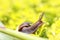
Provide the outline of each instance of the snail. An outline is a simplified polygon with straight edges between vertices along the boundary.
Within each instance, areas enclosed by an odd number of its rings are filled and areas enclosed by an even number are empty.
[[[31,34],[35,33],[36,30],[43,25],[43,21],[41,20],[44,14],[43,12],[40,16],[40,18],[33,24],[31,26],[29,22],[25,22],[21,24],[18,28],[18,31],[21,32],[29,34]]]

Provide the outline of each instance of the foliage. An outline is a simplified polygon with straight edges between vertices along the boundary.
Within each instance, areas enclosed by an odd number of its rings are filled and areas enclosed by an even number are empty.
[[[0,21],[2,21],[5,25],[7,28],[15,30],[17,26],[24,22],[29,22],[33,23],[37,21],[41,12],[44,12],[45,14],[42,20],[44,23],[44,25],[36,31],[35,35],[40,36],[38,37],[45,37],[46,39],[46,37],[50,39],[48,40],[60,40],[60,36],[59,38],[60,32],[60,0],[0,0]],[[42,36],[42,35],[43,35],[44,36]]]
[[[49,40],[45,38],[34,37],[36,36],[31,36],[31,35],[20,32],[19,32],[12,30],[8,29],[4,30],[0,29],[0,40]],[[27,37],[28,37],[28,38],[27,39]]]

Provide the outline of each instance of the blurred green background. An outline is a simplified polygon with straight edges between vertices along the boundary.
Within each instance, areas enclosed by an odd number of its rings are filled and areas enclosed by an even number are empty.
[[[22,24],[24,22],[31,22],[32,24],[38,20],[39,16],[41,13],[42,12],[44,12],[45,13],[43,19],[42,20],[44,23],[44,25],[36,31],[35,35],[40,37],[49,38],[49,40],[60,40],[60,0],[0,0],[0,21],[3,22],[3,23],[6,27],[7,28],[14,30],[16,29],[18,25]]]

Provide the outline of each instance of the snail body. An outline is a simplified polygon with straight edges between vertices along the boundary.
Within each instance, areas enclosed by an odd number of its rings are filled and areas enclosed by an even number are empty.
[[[29,24],[31,23],[25,22],[19,26],[18,31],[21,32],[27,33],[30,34],[35,33],[35,32],[38,28],[42,26],[43,22],[41,20],[43,16],[44,13],[43,12],[41,16],[38,20],[38,21],[31,25]]]

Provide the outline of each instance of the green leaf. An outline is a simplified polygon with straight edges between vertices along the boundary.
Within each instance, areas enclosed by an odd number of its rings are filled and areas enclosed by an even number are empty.
[[[21,40],[17,38],[6,34],[1,32],[0,33],[0,40]]]
[[[34,37],[36,36],[31,36],[31,35],[20,32],[15,31],[7,29],[5,30],[0,29],[0,40],[48,40],[44,38]]]

